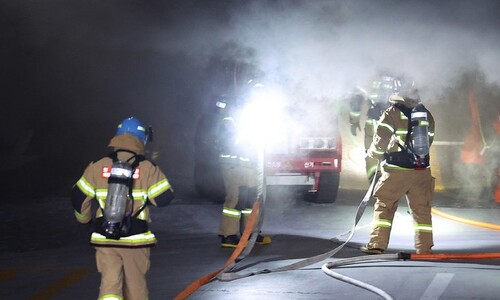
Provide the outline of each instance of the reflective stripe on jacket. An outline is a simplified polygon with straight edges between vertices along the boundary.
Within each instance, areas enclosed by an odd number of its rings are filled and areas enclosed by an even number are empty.
[[[368,150],[368,155],[376,159],[382,160],[385,152],[394,152],[403,150],[397,145],[399,144],[403,146],[405,145],[406,136],[408,131],[408,119],[404,113],[394,106],[393,105],[385,110],[380,119],[371,145]],[[432,115],[427,109],[427,117],[429,124],[429,128],[428,132],[431,145],[434,137],[435,123]],[[384,167],[396,169],[407,169],[395,165],[387,164],[384,161]]]
[[[75,209],[75,215],[78,221],[82,223],[88,223],[91,218],[91,200],[96,198],[100,207],[97,209],[95,217],[98,218],[102,217],[108,191],[108,180],[106,172],[112,167],[112,159],[107,156],[97,161],[90,164],[85,170],[83,175],[75,185],[74,189],[78,190],[86,196],[73,200],[73,205]],[[156,206],[155,197],[173,188],[166,177],[159,167],[146,159],[140,162],[134,177],[132,193],[134,204],[132,216],[149,201],[151,204]],[[95,232],[91,235],[91,243],[97,246],[102,245],[110,245],[128,247],[148,246],[156,243],[156,239],[153,233],[147,230],[127,237],[123,237],[118,240],[109,239]],[[137,219],[150,223],[149,210],[147,206],[137,215]],[[119,160],[126,160],[128,157],[122,157],[133,154],[119,152]]]

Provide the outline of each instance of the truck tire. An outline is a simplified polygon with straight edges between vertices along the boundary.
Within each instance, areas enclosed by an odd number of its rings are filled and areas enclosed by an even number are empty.
[[[318,191],[313,193],[311,192],[306,193],[305,197],[306,201],[318,203],[332,203],[336,201],[337,196],[339,187],[340,177],[340,173],[321,173],[320,176],[319,188]]]

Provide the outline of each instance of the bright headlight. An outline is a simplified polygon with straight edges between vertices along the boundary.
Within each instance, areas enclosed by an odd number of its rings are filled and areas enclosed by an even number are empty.
[[[335,138],[331,137],[304,137],[300,139],[299,145],[300,149],[335,149],[336,147]]]
[[[248,101],[241,114],[239,128],[241,137],[247,137],[255,141],[263,142],[283,132],[286,128],[285,100],[281,94],[275,91],[270,91],[266,90],[255,94]]]

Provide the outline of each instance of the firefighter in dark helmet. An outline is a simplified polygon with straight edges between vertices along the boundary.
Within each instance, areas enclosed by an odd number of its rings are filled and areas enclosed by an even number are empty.
[[[357,131],[361,130],[360,121],[362,108],[365,103],[367,106],[366,116],[364,124],[364,143],[365,151],[367,150],[371,143],[375,134],[377,123],[384,110],[390,106],[389,99],[390,95],[393,93],[394,83],[394,77],[381,73],[372,83],[369,93],[365,92],[363,88],[357,88],[350,100],[350,108],[349,121],[352,135],[357,137]],[[370,182],[377,171],[377,160],[366,155],[365,160],[367,177]]]
[[[374,193],[376,200],[374,208],[373,227],[368,244],[361,247],[361,251],[370,254],[382,254],[388,247],[393,220],[399,200],[402,196],[406,197],[414,223],[416,252],[420,254],[429,254],[433,245],[433,238],[431,214],[431,208],[434,189],[434,179],[431,174],[429,154],[429,148],[433,141],[435,124],[432,114],[420,103],[420,98],[413,81],[409,80],[395,80],[397,92],[390,97],[391,106],[384,111],[378,123],[376,132],[368,152],[369,156],[381,161],[381,177],[375,186]]]
[[[89,223],[93,218],[94,231],[91,236],[91,244],[95,247],[97,268],[101,275],[99,299],[148,299],[148,289],[145,276],[150,266],[150,247],[156,243],[155,235],[149,229],[150,216],[148,205],[160,207],[168,205],[174,197],[173,190],[168,180],[159,167],[144,157],[145,145],[151,138],[151,130],[135,117],[131,117],[122,121],[119,125],[115,135],[111,140],[108,145],[112,150],[111,154],[89,164],[81,177],[74,186],[72,192],[72,202],[76,219],[83,224]],[[91,204],[92,199],[96,199],[99,206],[92,217]]]
[[[226,116],[221,120],[218,136],[219,152],[220,150],[219,162],[221,167],[225,190],[225,199],[222,210],[222,214],[219,229],[219,236],[221,239],[221,247],[236,247],[239,242],[240,236],[246,225],[248,218],[252,212],[252,206],[257,197],[258,176],[257,169],[257,151],[248,138],[243,137],[239,135],[238,128],[233,117]],[[256,239],[256,243],[263,245],[271,243],[271,237],[258,234]],[[232,113],[238,116],[239,105]]]

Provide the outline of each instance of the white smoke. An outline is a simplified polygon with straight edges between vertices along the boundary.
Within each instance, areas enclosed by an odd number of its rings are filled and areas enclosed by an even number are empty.
[[[498,33],[495,29],[494,15],[487,15],[493,3],[486,1],[481,3],[481,8],[471,1],[429,2],[364,1],[255,1],[245,6],[234,8],[231,15],[231,30],[233,37],[241,45],[255,49],[263,70],[269,74],[288,77],[305,84],[322,96],[330,95],[352,89],[353,85],[364,83],[379,70],[392,70],[397,73],[403,72],[415,78],[420,85],[435,89],[447,86],[456,73],[478,68],[484,71],[491,82],[500,82],[499,65],[500,58]]]

